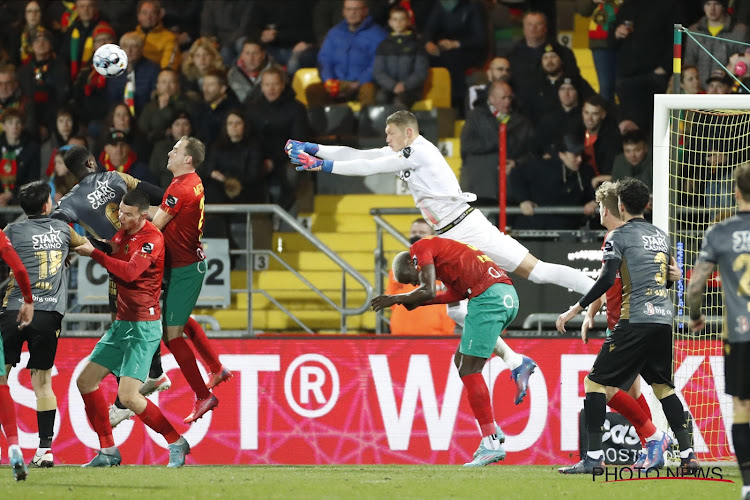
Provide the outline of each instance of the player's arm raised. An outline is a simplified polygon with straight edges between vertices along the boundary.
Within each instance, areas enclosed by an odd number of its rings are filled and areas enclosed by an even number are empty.
[[[330,146],[298,141],[290,139],[286,143],[285,150],[290,157],[294,154],[301,152],[327,160],[342,160],[374,159],[391,153],[388,148],[384,148],[361,150],[345,146]]]
[[[413,167],[404,157],[396,153],[393,153],[373,159],[345,160],[341,161],[325,160],[315,157],[303,152],[290,155],[293,164],[298,165],[297,170],[320,171],[341,175],[354,176],[366,176],[381,173],[394,173],[403,170],[408,170]]]
[[[715,264],[698,258],[693,269],[691,278],[687,287],[687,304],[690,311],[689,328],[693,331],[699,331],[705,327],[705,317],[701,311],[703,293],[704,293],[707,282],[714,270]]]
[[[95,248],[89,240],[86,243],[74,249],[80,255],[85,256],[89,256],[104,267],[108,271],[126,282],[131,282],[138,278],[151,264],[151,260],[139,253],[133,254],[129,261],[123,261],[109,256],[105,253]]]
[[[154,205],[158,206],[162,201],[164,194],[164,190],[158,186],[142,181],[124,173],[118,172],[120,176],[126,183],[128,191],[135,189],[139,189],[146,193],[149,198],[150,205]]]

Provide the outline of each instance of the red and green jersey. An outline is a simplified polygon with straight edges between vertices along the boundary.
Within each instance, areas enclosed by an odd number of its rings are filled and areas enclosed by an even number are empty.
[[[147,221],[142,229],[131,235],[122,230],[118,231],[111,241],[117,244],[117,251],[110,256],[116,260],[128,262],[127,268],[117,266],[123,270],[118,272],[107,264],[107,256],[98,250],[91,254],[93,258],[110,270],[117,285],[117,319],[127,321],[152,321],[160,319],[161,314],[159,302],[164,271],[164,236],[151,222]],[[148,260],[145,270],[137,274],[139,269],[146,264],[142,259]]]
[[[193,172],[175,177],[167,188],[160,208],[174,218],[162,229],[167,250],[166,265],[169,268],[183,267],[199,261],[205,258],[200,241],[202,236],[202,231],[204,220],[204,190],[201,178]]]
[[[436,277],[455,295],[469,299],[478,296],[494,284],[499,283],[512,285],[512,281],[508,275],[480,250],[470,245],[456,241],[439,237],[425,237],[413,244],[409,250],[414,263],[418,270],[431,263],[435,266]]]

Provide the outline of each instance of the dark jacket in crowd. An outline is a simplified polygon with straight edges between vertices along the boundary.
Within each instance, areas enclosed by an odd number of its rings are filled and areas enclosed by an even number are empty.
[[[212,144],[218,136],[221,129],[225,126],[224,121],[229,111],[241,107],[233,93],[228,93],[225,99],[220,102],[215,108],[205,102],[200,103],[195,113],[193,122],[199,139],[205,144]]]
[[[263,95],[255,101],[249,102],[245,108],[246,122],[253,132],[260,140],[263,158],[271,159],[276,166],[288,162],[288,158],[284,150],[284,146],[288,138],[293,137],[309,138],[311,134],[307,113],[303,105],[295,99],[293,94],[285,91],[277,100],[270,102]]]
[[[593,166],[598,175],[606,175],[611,174],[614,160],[617,155],[622,152],[622,148],[621,135],[617,124],[609,115],[603,122],[599,131],[596,142],[594,144],[594,158],[595,162],[590,161],[584,154],[584,161],[589,163]],[[580,131],[577,135],[582,142],[585,136],[585,128],[581,120],[581,127]]]
[[[260,39],[261,32],[267,27],[273,26],[277,33],[276,39],[267,46],[292,49],[300,41],[315,43],[315,37],[312,22],[311,24],[313,2],[306,0],[285,0],[283,1],[273,1],[257,2],[251,17],[249,32],[251,39]]]
[[[429,59],[421,41],[419,41],[415,33],[410,31],[402,35],[393,33],[381,42],[376,53],[373,70],[373,75],[376,83],[384,89],[391,91],[398,82],[403,82],[406,90],[421,90],[428,75],[429,65]]]
[[[158,97],[154,96],[150,102],[146,105],[138,118],[138,127],[146,136],[149,142],[153,144],[164,138],[177,113],[184,112],[190,116],[194,113],[198,106],[198,102],[192,100],[183,94],[179,94],[172,97],[167,105],[163,108],[159,107]]]
[[[56,116],[58,108],[67,101],[70,91],[70,80],[66,65],[60,58],[54,58],[43,62],[32,61],[18,69],[18,77],[19,85],[23,93],[34,101],[37,114],[37,122],[49,129],[54,129]]]
[[[569,111],[565,111],[558,104],[558,108],[544,115],[537,123],[535,131],[536,142],[537,146],[536,151],[539,156],[553,153],[555,149],[562,139],[564,135],[573,135],[583,127],[582,116],[582,108],[580,105],[576,106]]]
[[[511,82],[514,88],[520,88],[536,78],[539,71],[542,56],[545,52],[545,47],[551,44],[556,52],[560,55],[566,72],[570,75],[580,75],[580,71],[574,54],[571,50],[555,41],[548,41],[535,48],[529,47],[524,39],[516,43],[508,56],[512,70],[512,78]]]
[[[156,86],[156,82],[161,68],[157,63],[143,57],[134,64],[135,78],[135,93],[134,98],[135,116],[139,116],[142,110],[151,99],[151,95]],[[124,101],[124,93],[128,78],[127,71],[119,76],[114,78],[110,78],[107,84],[107,91],[108,99],[111,105]]]
[[[423,29],[423,37],[425,41],[437,43],[440,39],[449,39],[459,41],[461,45],[458,50],[484,61],[487,44],[485,21],[480,7],[469,0],[458,0],[457,5],[450,11],[446,11],[438,1],[434,3]]]
[[[461,134],[461,154],[463,162],[460,177],[460,185],[464,191],[475,193],[481,203],[498,200],[499,179],[498,158],[499,142],[498,137],[499,123],[486,104],[474,108],[469,114]],[[507,124],[507,158],[516,162],[515,168],[524,168],[520,165],[529,158],[534,146],[534,133],[532,124],[523,114],[513,112]]]
[[[578,171],[568,170],[556,153],[551,159],[535,158],[523,165],[512,170],[509,177],[509,199],[516,205],[528,200],[539,206],[582,206],[594,199],[594,192],[591,183],[595,171],[586,163],[582,162]],[[514,220],[513,229],[578,229],[584,221],[583,215],[536,215],[530,216],[519,216]]]
[[[259,143],[255,138],[251,137],[235,143],[229,142],[225,144],[217,142],[212,145],[205,162],[200,171],[206,190],[206,203],[263,203],[267,201],[267,190],[265,182],[266,173],[263,167],[263,160]],[[214,170],[218,171],[228,178],[235,179],[241,183],[242,190],[236,197],[230,198],[227,194],[227,190],[225,184],[213,179],[210,174]]]
[[[41,170],[40,161],[40,145],[27,134],[23,133],[19,144],[15,146],[8,145],[4,134],[0,134],[0,192],[8,190],[14,194],[14,203],[17,203],[17,194],[20,186],[39,179]]]

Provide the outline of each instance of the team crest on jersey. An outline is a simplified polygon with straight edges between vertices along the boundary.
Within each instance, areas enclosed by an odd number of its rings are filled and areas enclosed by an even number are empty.
[[[742,334],[747,333],[750,329],[750,322],[746,316],[742,315],[737,317],[736,322],[736,329],[735,327],[736,332]]]
[[[418,260],[416,256],[414,256],[413,258],[412,256],[412,261],[415,268],[418,268]]]
[[[50,250],[62,248],[63,244],[60,234],[61,230],[55,230],[51,225],[48,232],[32,235],[33,250]]]
[[[171,208],[175,207],[178,201],[178,198],[177,198],[172,195],[168,195],[165,201],[166,205]]]
[[[87,195],[87,198],[92,208],[97,210],[100,206],[105,205],[116,196],[116,194],[113,188],[109,186],[109,181],[107,180],[101,181],[97,180],[95,190]]]
[[[411,148],[407,146],[402,151],[404,158],[409,158],[412,152]]]
[[[147,242],[143,244],[142,249],[141,249],[143,253],[150,254],[152,253],[154,246],[152,243]]]

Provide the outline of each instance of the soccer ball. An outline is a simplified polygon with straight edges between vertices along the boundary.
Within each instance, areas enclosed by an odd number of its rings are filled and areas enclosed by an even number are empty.
[[[128,61],[126,53],[118,45],[112,44],[105,44],[96,50],[93,56],[93,67],[100,75],[111,78],[121,75],[127,69]]]

